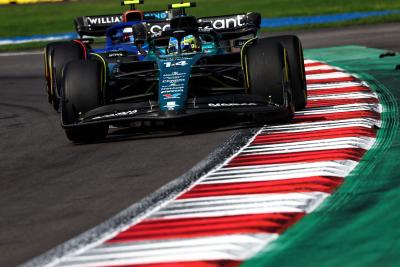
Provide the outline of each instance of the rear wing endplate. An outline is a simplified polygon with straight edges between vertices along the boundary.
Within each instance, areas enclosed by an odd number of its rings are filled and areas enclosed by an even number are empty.
[[[122,14],[113,14],[109,15],[101,15],[87,16],[77,17],[74,21],[76,32],[81,36],[85,35],[88,36],[105,36],[107,28],[114,25],[122,22]],[[162,10],[164,11],[152,11],[144,12],[144,20],[149,21],[164,21],[168,19],[169,15],[168,11]]]
[[[222,16],[208,17],[203,17],[198,19],[198,23],[200,28],[207,29],[212,29],[221,34],[231,34],[244,32],[251,31],[255,33],[260,29],[261,21],[261,16],[259,13],[251,12],[252,13],[239,14]],[[170,29],[170,25],[169,21],[151,21],[146,23],[149,34],[156,36],[162,34],[160,33],[169,29]]]

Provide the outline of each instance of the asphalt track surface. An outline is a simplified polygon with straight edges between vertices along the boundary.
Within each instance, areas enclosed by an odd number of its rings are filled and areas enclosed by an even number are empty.
[[[214,150],[234,133],[234,129],[225,128],[211,132],[202,132],[183,135],[175,132],[147,134],[112,135],[108,141],[96,144],[74,145],[67,140],[60,126],[59,117],[47,103],[44,89],[43,68],[43,55],[0,56],[0,250],[0,266],[6,267],[20,264],[95,226],[184,173]],[[400,51],[400,24],[385,24],[373,26],[357,26],[348,28],[285,32],[298,34],[303,42],[304,48],[310,48],[357,44],[372,47]]]

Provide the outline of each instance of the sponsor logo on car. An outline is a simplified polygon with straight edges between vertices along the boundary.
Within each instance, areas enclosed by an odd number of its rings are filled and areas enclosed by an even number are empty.
[[[231,29],[245,26],[246,24],[244,21],[245,15],[236,15],[236,16],[221,18],[211,18],[199,19],[199,22],[207,22],[211,23],[212,28],[217,30],[226,29]],[[206,26],[205,28],[210,28],[210,26]]]
[[[218,17],[212,18],[208,18],[198,19],[199,23],[205,22],[210,24],[210,26],[205,26],[201,31],[212,29],[218,30],[231,29],[239,28],[247,25],[245,21],[246,15],[233,15],[235,16]],[[169,30],[170,26],[169,22],[163,22],[155,23],[153,22],[148,24],[149,28],[149,32],[154,36],[159,36],[164,31]]]
[[[114,58],[126,56],[127,52],[126,54],[126,51],[111,51],[109,52],[108,52],[107,56],[110,58]]]
[[[257,104],[255,103],[209,103],[208,106],[211,107],[232,107],[249,106],[257,106]]]
[[[166,62],[164,62],[166,68],[174,67],[179,66],[183,66],[181,67],[188,65],[189,63],[188,64],[186,60],[180,60],[182,61],[170,62],[172,61]]]
[[[144,18],[147,19],[155,19],[162,20],[162,19],[164,20],[168,18],[168,13],[165,11],[156,11],[152,12],[145,12],[144,14]]]
[[[161,23],[159,24],[153,24],[151,25],[149,30],[152,35],[155,36],[160,36],[162,32],[163,32],[169,29],[170,28],[170,24]]]
[[[179,107],[178,103],[177,105],[175,101],[170,101],[166,103],[166,106],[163,106],[169,110],[173,110],[177,107]]]
[[[166,73],[162,75],[160,91],[161,94],[168,94],[181,93],[184,91],[185,87],[185,73],[175,72],[175,71],[171,73]]]
[[[118,15],[116,16],[105,16],[99,17],[101,16],[95,17],[86,17],[90,25],[96,25],[109,24],[113,24],[122,22],[122,16]]]
[[[168,93],[163,95],[165,99],[175,99],[180,97],[181,93],[176,93],[170,94],[172,93]]]
[[[119,117],[135,115],[138,111],[136,110],[131,110],[129,111],[119,112],[103,115],[92,118],[92,120],[106,119],[109,118]]]

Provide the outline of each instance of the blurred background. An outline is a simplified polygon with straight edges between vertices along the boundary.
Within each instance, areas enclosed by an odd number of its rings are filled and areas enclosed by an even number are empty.
[[[264,1],[256,0],[237,1],[225,0],[197,0],[197,7],[188,11],[194,16],[206,16],[230,14],[252,11],[261,12],[263,19],[263,31],[277,31],[299,29],[310,29],[329,27],[339,27],[353,25],[393,22],[400,20],[400,0],[268,0]],[[34,0],[0,0],[0,51],[38,48],[44,45],[37,37],[42,35],[67,34],[74,33],[73,19],[78,16],[122,13],[127,7],[121,6],[120,1],[112,0],[82,0],[78,1],[46,0],[42,1]],[[174,1],[168,0],[148,0],[139,8],[146,11],[166,9],[167,5]],[[29,38],[33,40],[21,42],[21,38]]]

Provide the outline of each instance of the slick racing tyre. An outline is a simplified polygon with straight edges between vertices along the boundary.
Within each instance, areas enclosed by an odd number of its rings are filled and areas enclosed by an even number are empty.
[[[275,39],[276,42],[279,42],[286,48],[288,56],[290,69],[291,79],[291,85],[294,105],[296,110],[300,110],[305,108],[307,103],[307,89],[305,71],[304,62],[303,51],[300,39],[296,36],[292,35],[273,37],[270,39]]]
[[[49,47],[51,51],[50,56],[50,65],[52,77],[51,78],[53,82],[52,83],[53,88],[52,93],[52,103],[55,110],[59,111],[59,104],[62,94],[61,81],[62,83],[62,71],[65,65],[70,61],[75,60],[84,59],[86,55],[82,46],[75,42],[62,42]]]
[[[104,67],[99,61],[91,60],[77,60],[69,62],[64,68],[62,84],[64,92],[63,93],[61,107],[61,114],[63,125],[69,125],[77,123],[80,117],[87,112],[104,104],[104,82],[102,76],[105,72]],[[79,142],[77,143],[96,141],[105,138],[108,132],[108,125],[92,125],[88,126],[82,126],[66,127],[65,130],[67,138],[74,142]]]
[[[59,99],[54,99],[55,83],[53,75],[54,68],[53,67],[52,60],[52,56],[53,52],[56,47],[64,45],[70,42],[54,42],[46,45],[46,47],[44,53],[45,76],[46,82],[46,89],[48,97],[49,104],[53,104],[53,101]]]
[[[292,102],[292,97],[290,87],[290,73],[288,63],[288,57],[282,45],[278,42],[276,42],[270,38],[263,38],[257,40],[255,43],[246,49],[247,73],[246,75],[250,94],[260,96],[273,105],[277,105],[281,106],[286,105],[288,106],[287,114],[281,119],[284,121],[288,121],[292,119],[294,111],[294,106]],[[268,121],[268,114],[256,114],[254,119],[258,122]]]

